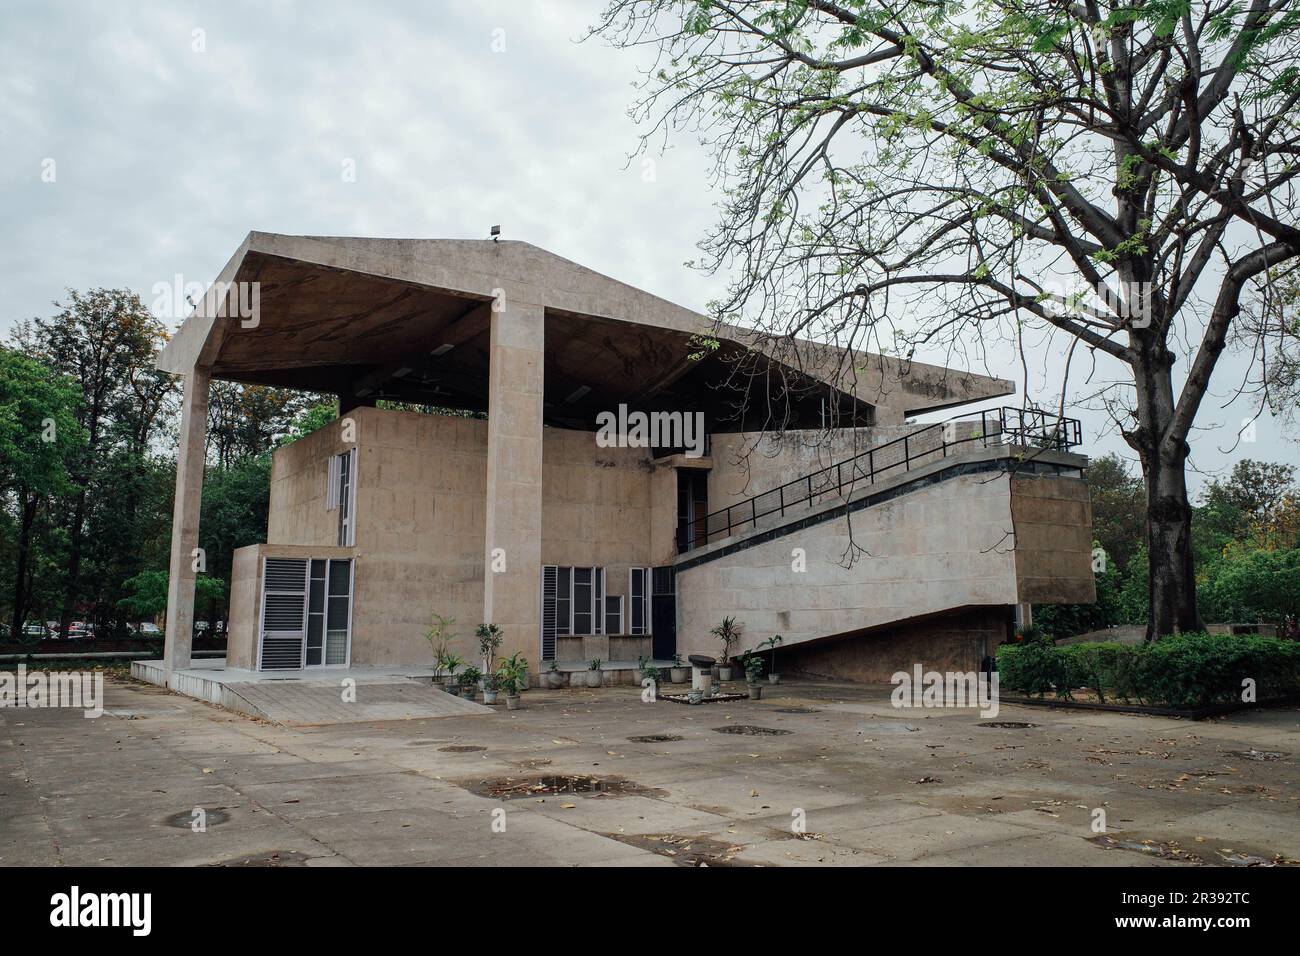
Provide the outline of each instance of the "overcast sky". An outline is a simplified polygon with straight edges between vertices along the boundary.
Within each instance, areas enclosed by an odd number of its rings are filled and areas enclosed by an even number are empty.
[[[501,223],[505,238],[524,240],[697,310],[720,293],[719,282],[682,267],[715,217],[704,153],[685,136],[655,160],[651,177],[639,159],[627,164],[638,131],[626,114],[639,57],[595,42],[575,42],[595,19],[604,0],[417,2],[22,2],[6,1],[0,8],[0,277],[6,292],[0,334],[18,319],[49,313],[65,287],[130,287],[150,303],[152,286],[180,274],[186,282],[211,282],[249,231],[380,237],[486,238],[491,224]],[[1267,413],[1256,423],[1256,442],[1228,451],[1251,406],[1244,400],[1220,409],[1242,372],[1235,358],[1217,374],[1192,441],[1195,468],[1215,473],[1242,456],[1300,464],[1300,446],[1284,438]],[[1114,436],[1098,439],[1100,419],[1084,414],[1087,452],[1130,451]],[[1042,397],[1059,385],[1059,361],[1048,358],[1045,375],[1031,370],[1030,394]],[[1026,385],[1013,354],[989,370]]]

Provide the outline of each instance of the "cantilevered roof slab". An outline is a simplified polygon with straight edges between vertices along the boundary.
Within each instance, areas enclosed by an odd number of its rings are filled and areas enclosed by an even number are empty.
[[[625,401],[631,408],[704,411],[714,431],[774,427],[770,410],[780,408],[785,427],[817,427],[832,410],[839,425],[870,423],[879,404],[908,415],[1014,392],[1012,382],[861,353],[848,362],[826,361],[843,354],[828,346],[799,342],[801,361],[778,363],[746,351],[743,330],[724,330],[721,347],[698,361],[689,357],[701,350],[691,336],[714,331],[706,317],[523,242],[303,237],[251,232],[217,280],[221,284],[257,283],[257,322],[207,315],[213,300],[205,299],[159,356],[159,369],[180,374],[199,363],[219,379],[341,394],[369,402],[379,398],[486,411],[491,308],[494,300],[544,306],[546,353],[545,415],[549,424],[578,428],[594,427],[595,414]]]

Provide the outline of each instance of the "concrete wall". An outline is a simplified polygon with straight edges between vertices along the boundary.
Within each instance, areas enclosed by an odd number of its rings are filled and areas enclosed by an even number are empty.
[[[785,637],[783,656],[797,670],[864,680],[887,680],[890,673],[918,662],[940,669],[972,670],[1004,637],[1010,606],[1018,602],[1059,603],[1095,600],[1087,487],[1082,478],[989,472],[956,476],[919,486],[899,485],[902,495],[680,570],[677,576],[679,611],[678,646],[682,653],[718,654],[719,646],[708,630],[725,616],[734,615],[746,629],[741,651],[778,632]],[[803,550],[807,570],[793,570],[795,548]],[[741,535],[711,547],[713,553],[746,539]],[[845,558],[854,547],[862,550],[850,565]],[[770,530],[777,522],[760,522],[760,531]]]
[[[1016,535],[1016,558],[1020,603],[1090,603],[1096,600],[1095,582],[1091,569],[1092,531],[1090,500],[1086,482],[1076,478],[1044,476],[1012,477],[1012,514]]]
[[[1012,608],[985,607],[958,610],[947,614],[885,626],[857,634],[797,645],[792,648],[778,650],[776,660],[777,669],[783,674],[868,682],[887,682],[900,670],[910,673],[918,662],[926,670],[970,672],[979,670],[983,656],[994,654],[998,645],[1007,638]]]
[[[355,595],[352,658],[354,664],[427,663],[431,649],[423,636],[436,612],[456,619],[456,652],[471,662],[478,658],[473,630],[482,619],[486,501],[487,422],[476,419],[359,408],[348,413],[355,423],[358,463]],[[670,464],[654,464],[645,449],[599,448],[592,433],[547,428],[543,434],[542,562],[549,564],[606,567],[608,594],[628,595],[628,568],[668,563],[672,559],[676,509],[676,475]],[[325,512],[327,458],[351,447],[341,442],[338,422],[274,453],[268,537],[273,544],[331,546],[337,539],[337,512]],[[536,666],[540,635],[507,631],[501,652],[520,651]]]
[[[238,549],[233,553],[232,578],[226,659],[228,668],[253,670],[257,668],[261,615],[261,575],[264,557],[316,558],[347,558],[353,556],[352,549],[314,545],[278,545],[258,544]]]
[[[967,606],[1015,604],[1017,597],[1015,554],[1013,548],[1010,479],[1004,472],[954,477],[855,512],[848,518],[841,516],[678,572],[678,649],[683,653],[717,654],[719,647],[708,631],[727,614],[739,618],[746,630],[740,651],[780,632],[788,646]],[[807,570],[792,570],[792,549],[803,549]],[[865,550],[846,568],[846,557],[854,547]]]

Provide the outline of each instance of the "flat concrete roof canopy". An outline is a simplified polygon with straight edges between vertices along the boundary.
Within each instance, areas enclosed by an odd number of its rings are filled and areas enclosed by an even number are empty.
[[[714,332],[708,318],[520,241],[304,237],[252,232],[217,279],[218,283],[258,283],[257,324],[205,314],[212,301],[204,300],[160,355],[158,368],[183,375],[198,364],[217,379],[337,394],[350,405],[382,399],[486,412],[488,407],[491,308],[494,301],[542,306],[545,326],[544,419],[550,426],[595,429],[595,414],[625,403],[634,410],[704,411],[709,430],[722,432],[773,427],[820,427],[826,408],[836,408],[839,426],[872,424],[875,406],[886,404],[910,415],[1012,393],[1014,384],[997,378],[861,353],[845,364],[834,347],[798,342],[798,362],[779,362],[747,346],[743,329],[724,329],[719,348],[694,361],[701,348],[691,337]],[[818,371],[847,364],[848,375]]]

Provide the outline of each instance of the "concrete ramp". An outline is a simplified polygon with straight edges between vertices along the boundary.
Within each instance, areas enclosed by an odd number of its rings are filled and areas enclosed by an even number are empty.
[[[224,668],[225,660],[195,661],[190,668],[174,671],[168,682],[161,661],[135,661],[132,665],[132,677],[251,716],[287,726],[302,726],[492,714],[492,708],[448,694],[428,681],[370,668],[352,668],[323,673],[319,671],[260,672]],[[417,673],[422,668],[408,668]]]
[[[493,713],[492,708],[449,694],[426,683],[406,678],[359,678],[345,701],[342,682],[273,680],[228,684],[227,689],[247,704],[247,709],[239,708],[242,712],[288,726],[301,726],[358,722],[417,719]]]

